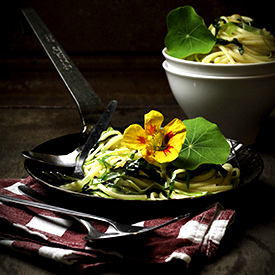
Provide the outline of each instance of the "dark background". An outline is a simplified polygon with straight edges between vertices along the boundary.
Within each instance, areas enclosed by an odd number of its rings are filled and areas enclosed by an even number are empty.
[[[231,15],[235,13],[252,17],[256,21],[258,25],[272,31],[274,28],[274,23],[272,9],[270,1],[241,1],[233,0],[229,1],[207,0],[180,1],[172,0],[167,1],[137,0],[98,0],[68,0],[64,1],[56,0],[32,1],[13,1],[2,2],[1,15],[2,22],[1,27],[1,54],[7,56],[26,55],[28,54],[35,55],[42,52],[41,48],[35,41],[35,39],[23,37],[20,31],[19,18],[19,12],[17,8],[24,7],[33,7],[46,23],[51,31],[52,31],[66,51],[74,55],[113,54],[123,54],[127,53],[136,54],[158,54],[162,49],[164,45],[163,41],[166,34],[166,17],[169,11],[180,6],[189,5],[193,6],[198,14],[204,18],[207,26],[216,18],[222,15]]]
[[[254,18],[259,26],[266,28],[274,33],[274,11],[272,2],[265,0],[260,1],[222,0],[201,0],[187,1],[165,0],[161,1],[149,0],[92,0],[53,0],[21,1],[3,0],[0,7],[0,178],[23,178],[29,176],[24,167],[24,160],[20,153],[24,150],[29,150],[42,143],[55,137],[81,131],[82,127],[75,104],[43,50],[33,35],[23,35],[20,26],[20,7],[33,7],[69,55],[102,100],[106,104],[112,99],[118,99],[118,107],[112,122],[114,126],[130,123],[142,117],[144,113],[154,109],[161,111],[164,115],[167,122],[176,117],[184,119],[185,115],[176,102],[171,92],[162,66],[163,58],[161,52],[164,47],[164,39],[166,35],[166,15],[173,9],[187,4],[193,6],[199,15],[203,17],[208,25],[217,17],[237,13]],[[264,172],[257,184],[241,201],[243,208],[238,213],[235,229],[228,236],[216,262],[205,266],[200,274],[244,274],[259,275],[274,274],[274,182],[274,141],[273,132],[275,115],[273,114],[261,132],[255,148],[263,159],[265,166]],[[54,263],[31,257],[27,260],[20,255],[9,255],[5,248],[0,249],[1,274],[35,274],[46,275],[59,273]],[[183,271],[176,266],[170,273],[177,274]]]
[[[207,25],[221,15],[231,15],[235,13],[252,17],[260,27],[264,27],[273,32],[274,27],[273,12],[270,1],[265,0],[261,1],[235,0],[226,1],[210,0],[196,0],[190,1],[168,0],[159,1],[151,0],[57,0],[24,0],[20,1],[10,0],[1,1],[0,16],[0,152],[0,164],[3,168],[0,177],[8,177],[26,175],[23,165],[22,159],[16,160],[14,165],[18,168],[12,174],[5,168],[6,164],[5,157],[9,157],[11,161],[18,158],[23,150],[29,149],[51,138],[78,131],[82,129],[75,103],[34,35],[23,35],[20,23],[20,8],[30,7],[34,8],[101,99],[104,105],[113,99],[118,99],[118,107],[112,122],[114,126],[126,125],[142,118],[145,113],[153,109],[162,112],[167,123],[175,117],[185,119],[185,115],[176,102],[169,87],[165,73],[162,67],[163,57],[161,52],[164,47],[164,40],[167,32],[166,25],[166,16],[172,10],[180,6],[189,5],[193,6],[198,14],[204,18]]]
[[[6,0],[1,2],[0,31],[0,108],[15,107],[24,108],[42,106],[52,108],[63,107],[74,108],[75,104],[68,95],[64,86],[34,35],[23,35],[20,23],[20,8],[33,7],[65,50],[73,60],[95,90],[105,103],[114,98],[119,99],[119,108],[130,108],[134,106],[156,108],[167,113],[165,109],[176,106],[175,101],[171,94],[162,65],[163,59],[161,51],[164,47],[164,39],[166,35],[166,16],[171,10],[180,6],[189,5],[193,6],[198,14],[204,18],[207,25],[221,15],[231,15],[235,13],[252,17],[260,27],[264,27],[273,32],[274,27],[273,10],[269,1],[243,1],[237,0],[225,1],[211,0],[183,1],[171,0],[167,1],[121,0],[74,0],[51,0],[37,1],[33,0],[25,1]],[[138,93],[139,97],[132,97]]]
[[[167,32],[166,25],[166,16],[172,10],[180,6],[189,5],[193,6],[198,14],[204,18],[207,25],[221,15],[230,15],[237,13],[254,18],[259,26],[264,27],[271,31],[274,29],[272,9],[270,1],[264,0],[260,2],[232,0],[228,1],[209,0],[185,1],[168,0],[164,1],[140,0],[89,0],[46,0],[42,1],[28,0],[19,1],[11,0],[1,1],[0,16],[0,152],[0,178],[27,176],[23,163],[21,152],[33,148],[43,142],[58,136],[81,131],[82,127],[75,103],[36,38],[33,34],[23,35],[20,23],[20,8],[33,7],[71,58],[105,105],[112,99],[118,100],[118,107],[112,121],[113,126],[127,125],[143,118],[144,114],[154,109],[163,113],[166,123],[170,121],[175,117],[185,120],[185,115],[175,100],[169,87],[165,73],[162,67],[163,57],[161,52],[164,47],[164,40]],[[15,167],[10,171],[11,166]]]

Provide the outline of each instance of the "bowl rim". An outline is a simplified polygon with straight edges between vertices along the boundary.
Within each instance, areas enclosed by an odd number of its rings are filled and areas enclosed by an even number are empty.
[[[168,64],[167,60],[165,60],[164,62],[163,60],[162,67],[163,67],[165,71],[175,75],[181,76],[185,76],[190,78],[201,79],[229,80],[246,80],[253,79],[268,78],[275,77],[275,72],[271,74],[258,75],[248,76],[226,76],[214,75],[196,74],[188,73],[180,71],[176,71],[175,69],[169,68],[167,64]]]
[[[181,59],[170,56],[167,52],[167,48],[165,47],[162,51],[163,56],[167,59],[177,63],[180,64],[189,65],[193,65],[201,67],[227,67],[227,68],[239,66],[237,67],[252,67],[250,66],[257,67],[267,65],[272,66],[270,65],[275,64],[275,60],[266,62],[254,63],[245,63],[229,64],[225,64],[207,63],[198,62],[187,60]]]

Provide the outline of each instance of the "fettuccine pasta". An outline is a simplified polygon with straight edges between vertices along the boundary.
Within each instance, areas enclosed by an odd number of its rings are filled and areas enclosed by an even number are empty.
[[[219,43],[216,43],[211,52],[205,55],[197,54],[190,56],[186,59],[206,63],[227,64],[250,63],[255,63],[266,62],[275,60],[275,47],[274,36],[270,32],[265,29],[259,29],[251,26],[252,19],[251,18],[238,15],[227,16],[220,17],[218,32],[216,27],[212,24],[209,28],[213,35],[224,41],[232,41],[234,40],[239,43],[230,43],[225,45]]]
[[[157,167],[144,162],[139,151],[129,149],[125,146],[122,134],[118,131],[110,129],[103,133],[97,144],[91,151],[85,162],[83,167],[85,175],[84,179],[61,185],[60,187],[68,190],[85,193],[90,195],[111,198],[137,200],[157,200],[178,199],[182,198],[203,196],[209,194],[213,194],[232,189],[235,185],[239,183],[240,174],[240,170],[227,163],[223,165],[223,169],[226,173],[225,177],[214,165],[192,175],[184,169],[179,169],[167,164]]]

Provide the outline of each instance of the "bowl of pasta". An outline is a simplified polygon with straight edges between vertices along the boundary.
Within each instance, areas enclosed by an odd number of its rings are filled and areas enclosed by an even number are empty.
[[[166,73],[170,88],[176,100],[189,119],[200,116],[218,124],[225,136],[235,139],[247,145],[255,142],[257,135],[264,120],[273,111],[275,104],[275,95],[274,91],[275,79],[275,47],[274,36],[265,29],[260,29],[253,26],[253,20],[249,17],[237,15],[219,17],[209,27],[205,26],[202,18],[198,16],[190,6],[186,6],[171,11],[167,17],[168,33],[165,40],[165,47],[162,52],[165,59],[162,65]],[[190,23],[187,25],[186,19]]]
[[[234,61],[231,63],[223,63],[211,62],[211,58],[204,62],[191,61],[177,58],[173,57],[168,54],[167,48],[163,48],[162,54],[166,61],[167,67],[172,70],[175,70],[180,73],[185,73],[199,75],[213,76],[231,77],[252,76],[267,75],[275,71],[275,60],[270,60],[269,62],[245,63],[238,63]],[[215,54],[226,57],[226,54],[221,49],[220,52]]]

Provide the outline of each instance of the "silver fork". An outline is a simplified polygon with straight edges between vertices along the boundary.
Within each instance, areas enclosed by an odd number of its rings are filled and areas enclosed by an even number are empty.
[[[83,223],[86,227],[88,231],[88,233],[85,238],[88,241],[92,241],[96,240],[107,239],[117,237],[132,236],[147,233],[183,219],[189,216],[191,214],[189,213],[175,217],[169,221],[156,226],[149,227],[145,227],[125,224],[120,223],[107,218],[91,214],[76,211],[55,206],[43,203],[16,198],[0,194],[0,201],[7,203],[11,203],[39,208],[62,214],[65,214],[82,220],[79,222],[83,222],[83,219],[92,219],[108,223],[110,225],[115,229],[115,233],[104,233],[100,232],[93,227],[88,225],[88,220]]]
[[[83,219],[79,218],[75,216],[70,216],[72,217],[85,226],[88,232],[88,234],[83,238],[86,240],[92,239],[96,237],[97,238],[98,238],[102,237],[103,233],[99,231],[89,222]],[[23,193],[32,199],[38,201],[38,202],[47,203],[49,202],[49,199],[45,196],[37,192],[37,191],[26,185],[22,185],[18,187]]]

